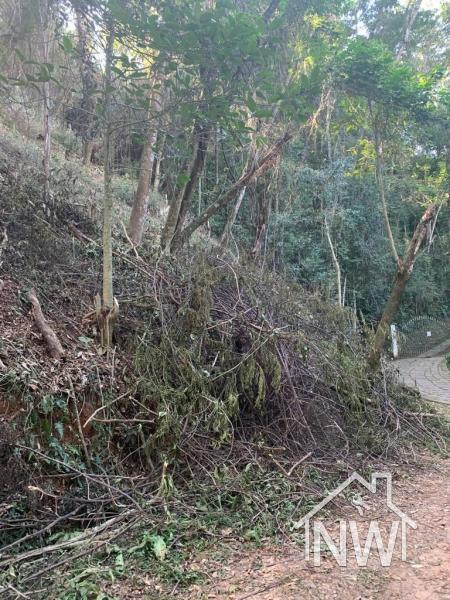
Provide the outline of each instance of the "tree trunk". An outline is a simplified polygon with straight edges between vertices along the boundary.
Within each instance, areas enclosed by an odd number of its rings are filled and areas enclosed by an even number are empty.
[[[157,128],[150,125],[150,129],[147,140],[143,149],[140,165],[140,172],[138,185],[133,204],[128,227],[128,231],[130,238],[135,245],[141,244],[148,207],[148,201],[155,158],[154,148],[157,140]],[[149,123],[155,112],[159,112],[161,105],[157,90],[152,91],[149,112]]]
[[[76,24],[78,39],[77,49],[78,65],[82,88],[82,96],[80,106],[82,113],[82,119],[81,134],[83,142],[83,155],[82,159],[83,165],[88,166],[91,162],[93,152],[95,132],[95,105],[96,103],[94,93],[96,89],[96,85],[95,68],[89,48],[88,38],[89,34],[89,25],[85,15],[77,2],[72,2],[76,17]]]
[[[341,280],[342,278],[340,265],[335,251],[330,232],[326,216],[324,216],[325,231],[326,235],[327,241],[329,245],[332,257],[332,261],[335,269],[336,274],[337,294],[337,299],[339,307],[343,306],[342,284]]]
[[[342,307],[344,303],[342,288],[342,276],[340,264],[333,243],[326,213],[324,211],[324,222],[326,238],[330,249],[332,260],[336,275],[337,295],[338,306]],[[326,105],[325,133],[327,144],[328,165],[331,167],[333,163],[333,155],[331,133],[331,119],[335,101],[333,89],[330,87],[327,92],[325,97]],[[338,198],[334,201],[336,206]]]
[[[143,149],[140,166],[140,174],[136,193],[130,217],[128,229],[129,234],[132,241],[136,246],[141,243],[143,234],[145,221],[147,214],[151,178],[154,160],[154,147],[157,137],[157,132],[153,130],[149,135],[146,143]]]
[[[413,26],[419,12],[421,4],[421,0],[411,0],[407,8],[406,13],[406,17],[402,41],[400,46],[396,54],[396,59],[398,60],[402,59],[403,56],[407,50],[410,39]]]
[[[238,196],[235,204],[229,214],[220,239],[220,248],[222,253],[226,249],[230,241],[232,229],[236,219],[247,188],[244,186]],[[256,119],[249,115],[246,121],[246,127],[253,129],[251,136],[251,141],[245,165],[242,172],[241,177],[245,175],[250,166],[254,165],[257,159],[256,142]],[[217,149],[216,152],[216,186],[218,183],[218,164]],[[217,141],[216,143],[216,150],[217,148]]]
[[[42,85],[43,115],[43,172],[44,178],[43,203],[48,216],[52,214],[52,208],[50,205],[50,172],[51,150],[51,136],[50,113],[50,86],[49,81],[44,81]],[[43,63],[49,63],[50,30],[49,32],[51,18],[48,0],[39,3],[39,10],[40,24],[42,28],[42,39]]]
[[[140,164],[140,171],[137,189],[135,195],[130,217],[128,228],[128,233],[131,240],[135,246],[141,245],[145,221],[147,214],[149,190],[154,159],[154,153],[153,148],[156,141],[156,132],[152,131],[148,137],[143,149]]]
[[[261,255],[262,247],[266,244],[268,224],[269,223],[270,211],[271,206],[269,197],[266,193],[265,188],[262,191],[262,197],[257,195],[256,208],[254,214],[255,228],[254,243],[251,252],[254,258],[256,259]]]
[[[410,242],[403,260],[399,259],[394,285],[377,328],[368,360],[370,367],[375,371],[379,366],[381,354],[391,322],[396,313],[407,283],[412,273],[417,256],[423,241],[426,235],[428,226],[433,220],[438,208],[438,204],[432,204],[426,210],[417,226]]]
[[[235,203],[229,215],[220,239],[220,248],[222,252],[228,247],[231,236],[232,229],[235,222],[247,188],[244,186],[241,190]]]
[[[177,232],[172,241],[172,250],[175,251],[181,248],[190,238],[193,232],[203,225],[220,210],[235,199],[241,190],[264,173],[277,162],[283,148],[292,139],[293,134],[286,132],[259,161],[257,164],[250,165],[245,174],[242,175],[229,189],[188,225],[184,229]]]
[[[50,111],[49,86],[48,82],[43,84],[43,99],[44,109],[43,126],[44,148],[43,164],[44,178],[44,191],[43,195],[44,201],[44,205],[48,214],[51,212],[50,201],[50,171],[51,149]]]
[[[192,199],[192,195],[198,180],[203,171],[205,162],[209,138],[209,132],[204,126],[196,125],[194,129],[194,155],[190,170],[189,179],[178,195],[170,206],[166,222],[161,237],[161,246],[164,252],[173,251],[172,242],[182,229],[184,221],[191,204]]]
[[[158,156],[154,157],[152,184],[151,183],[152,191],[159,193],[161,174],[161,167],[162,157],[164,150],[166,139],[166,134],[163,134],[161,139],[159,140],[158,147]]]
[[[103,284],[101,305],[97,307],[97,314],[101,336],[101,342],[102,348],[108,349],[112,344],[113,324],[118,312],[118,306],[113,294],[112,236],[112,215],[113,207],[111,162],[112,164],[112,145],[111,134],[112,126],[111,121],[112,117],[111,102],[112,69],[114,36],[113,26],[110,19],[105,57],[104,105],[105,130],[104,141],[104,196],[103,219]]]
[[[94,143],[93,139],[88,141],[84,141],[83,146],[83,164],[84,166],[88,166],[91,164],[94,147]]]
[[[376,177],[379,196],[386,231],[392,256],[397,266],[399,263],[399,257],[390,223],[386,199],[384,181],[383,146],[380,129],[380,119],[378,114],[375,118],[374,126],[376,159]]]
[[[189,180],[186,185],[183,194],[176,227],[176,232],[182,229],[187,214],[192,202],[192,196],[195,188],[203,172],[206,158],[210,132],[205,128],[201,128],[198,135],[198,143],[195,157],[193,163]]]

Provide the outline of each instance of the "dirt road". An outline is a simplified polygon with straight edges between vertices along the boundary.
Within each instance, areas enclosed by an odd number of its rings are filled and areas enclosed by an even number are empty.
[[[205,559],[204,567],[211,579],[208,585],[192,589],[190,594],[182,597],[191,599],[268,600],[327,600],[331,599],[350,600],[404,600],[450,600],[450,460],[428,458],[421,469],[404,474],[394,481],[393,492],[394,503],[417,523],[417,529],[408,532],[407,553],[407,562],[402,561],[400,552],[395,554],[390,567],[381,567],[378,558],[371,553],[367,567],[359,567],[350,559],[347,567],[338,566],[331,554],[323,555],[321,565],[316,567],[305,560],[303,550],[287,542],[281,547],[267,546],[261,549],[236,555],[225,564],[211,564]],[[374,508],[381,530],[388,526],[393,517],[381,499]],[[336,520],[346,514],[344,507],[342,514],[333,510],[333,516],[327,517],[327,527],[336,529]],[[364,515],[359,521],[364,522]]]
[[[446,367],[444,355],[435,357],[422,357],[397,360],[395,364],[405,385],[418,389],[423,397],[427,400],[448,404],[450,404],[450,370]]]

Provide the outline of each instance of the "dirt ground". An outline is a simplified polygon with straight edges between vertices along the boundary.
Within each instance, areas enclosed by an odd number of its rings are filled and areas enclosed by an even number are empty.
[[[401,561],[400,547],[395,547],[393,561],[389,567],[381,566],[377,555],[371,552],[367,567],[358,567],[355,560],[350,558],[347,567],[338,566],[331,554],[322,554],[321,566],[313,566],[310,561],[305,561],[303,549],[289,544],[275,548],[269,546],[237,556],[213,570],[209,585],[191,589],[190,593],[181,596],[190,600],[218,599],[241,600],[253,599],[264,600],[325,600],[338,598],[344,600],[406,599],[417,600],[450,600],[450,460],[427,458],[423,467],[403,474],[394,480],[392,497],[395,505],[417,523],[417,530],[408,529],[406,562]],[[361,508],[357,527],[376,517],[380,523],[380,529],[389,531],[394,517],[378,496],[368,512]],[[328,515],[325,522],[331,532],[336,531],[338,519],[345,517],[355,518],[348,513],[353,509],[343,506]],[[211,565],[204,559],[206,572],[211,569]],[[366,537],[361,537],[362,545]]]

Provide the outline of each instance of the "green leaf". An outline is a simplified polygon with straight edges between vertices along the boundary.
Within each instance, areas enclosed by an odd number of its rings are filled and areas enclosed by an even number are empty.
[[[73,43],[72,38],[70,35],[66,34],[62,36],[62,47],[64,51],[68,54],[72,52],[73,48]]]
[[[64,433],[64,428],[62,423],[58,421],[58,422],[55,423],[54,426],[55,429],[58,434],[58,435],[62,440]]]
[[[258,110],[257,109],[257,105],[253,98],[250,96],[248,96],[246,101],[248,108],[252,111]]]
[[[124,568],[124,560],[123,553],[120,551],[119,551],[115,559],[115,569],[119,572],[123,572]]]
[[[164,540],[161,536],[153,536],[152,541],[152,549],[155,556],[158,560],[163,561],[167,554],[167,548],[166,544]]]
[[[189,181],[190,177],[188,174],[180,174],[177,178],[177,185],[181,187],[183,186]]]

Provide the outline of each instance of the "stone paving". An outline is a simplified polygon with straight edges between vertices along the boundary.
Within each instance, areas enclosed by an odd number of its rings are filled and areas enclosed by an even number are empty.
[[[450,404],[450,372],[445,363],[445,356],[438,356],[430,357],[422,356],[415,358],[401,359],[396,361],[395,365],[398,369],[400,373],[400,377],[405,385],[419,390],[423,398],[430,401]]]

